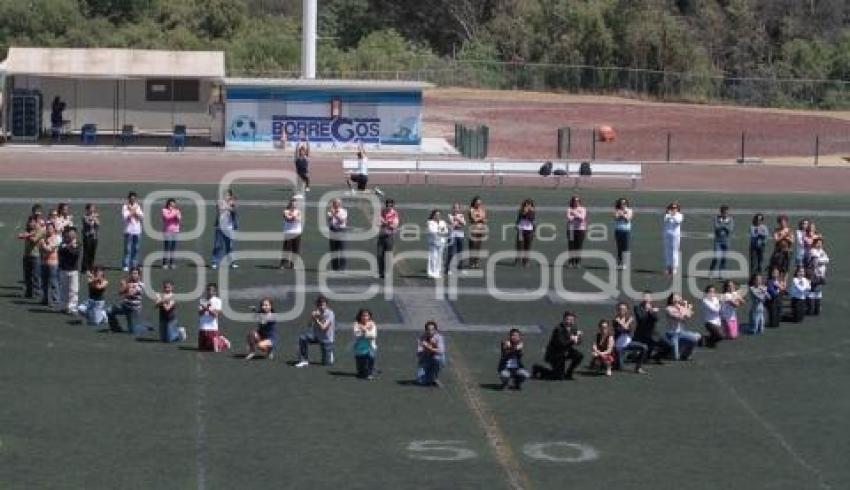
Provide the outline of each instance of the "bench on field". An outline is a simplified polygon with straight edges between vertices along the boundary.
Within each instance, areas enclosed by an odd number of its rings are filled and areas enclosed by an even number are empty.
[[[563,175],[540,176],[539,171],[544,162],[540,161],[474,160],[386,160],[369,160],[368,169],[370,175],[393,174],[405,174],[407,185],[411,184],[411,176],[422,175],[428,185],[430,175],[477,176],[481,178],[481,183],[483,187],[489,177],[500,185],[504,184],[504,177],[528,177],[542,179],[552,178],[556,182],[556,186],[560,186],[563,179],[573,179],[574,187],[578,187],[584,182],[599,178],[616,178],[630,180],[634,189],[642,176],[642,163],[596,162],[591,163],[592,176],[580,175],[581,162],[553,162],[553,172],[559,169],[567,173]],[[356,159],[343,159],[343,171],[350,174],[356,171],[358,163]]]

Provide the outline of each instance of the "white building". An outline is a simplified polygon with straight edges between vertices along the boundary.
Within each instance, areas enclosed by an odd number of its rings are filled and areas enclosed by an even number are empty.
[[[98,48],[87,49],[65,48],[28,48],[12,47],[2,65],[5,72],[5,83],[3,87],[3,126],[8,133],[12,131],[11,103],[15,93],[39,94],[41,101],[41,130],[48,133],[51,127],[51,106],[56,96],[66,105],[63,116],[65,131],[78,132],[84,124],[95,124],[99,133],[119,133],[124,126],[132,125],[137,133],[146,134],[171,133],[175,125],[186,125],[189,134],[209,135],[214,124],[213,108],[221,107],[221,87],[225,74],[225,53],[218,51],[174,51]],[[218,120],[218,128],[224,121]]]

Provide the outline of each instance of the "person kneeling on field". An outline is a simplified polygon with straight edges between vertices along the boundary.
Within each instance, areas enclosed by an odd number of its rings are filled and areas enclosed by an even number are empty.
[[[598,331],[595,342],[592,347],[592,359],[590,365],[590,369],[605,369],[605,376],[612,376],[612,367],[614,360],[614,340],[609,323],[605,320],[600,320],[598,327]]]
[[[508,339],[503,341],[501,347],[501,355],[498,367],[498,371],[501,384],[500,389],[505,390],[513,380],[513,388],[520,391],[522,383],[526,381],[530,376],[528,372],[524,367],[522,362],[523,348],[522,336],[519,330],[515,328],[510,330]]]
[[[328,366],[333,365],[334,359],[335,315],[333,311],[328,307],[327,300],[324,296],[319,296],[316,301],[316,309],[312,311],[310,319],[310,326],[311,332],[302,334],[299,338],[299,359],[295,366],[300,368],[309,366],[308,355],[308,350],[309,344],[319,344],[321,349],[322,359],[322,364]]]
[[[86,277],[88,285],[88,300],[78,306],[77,313],[86,318],[86,323],[90,326],[96,326],[107,322],[107,316],[104,298],[104,294],[108,284],[103,268],[100,266],[96,266],[86,272]]]
[[[438,378],[440,370],[445,361],[445,343],[443,337],[439,331],[437,324],[433,321],[428,321],[425,325],[425,332],[418,338],[417,351],[418,365],[416,375],[416,384],[424,386],[440,386]]]
[[[566,311],[560,324],[554,328],[546,348],[544,359],[550,365],[552,369],[536,364],[532,368],[533,378],[539,379],[560,380],[566,379],[572,380],[574,370],[582,361],[585,356],[575,347],[581,343],[582,333],[576,326],[576,317],[574,313]],[[570,362],[569,367],[565,366],[568,359]]]
[[[211,283],[206,286],[205,297],[200,300],[198,313],[199,317],[198,350],[203,351],[221,352],[229,349],[231,345],[228,339],[222,335],[219,330],[218,319],[221,314],[222,306],[221,300],[217,295],[217,284]]]
[[[119,284],[119,294],[122,298],[120,303],[116,305],[112,305],[107,312],[110,330],[114,332],[121,332],[123,331],[118,320],[118,315],[125,315],[127,324],[127,332],[136,335],[140,335],[144,328],[141,321],[142,299],[144,285],[141,281],[141,276],[140,269],[134,266],[130,269],[128,277],[121,280]]]
[[[179,326],[176,314],[176,301],[174,297],[174,285],[172,281],[167,280],[163,282],[163,292],[156,295],[156,305],[159,312],[159,337],[162,342],[168,343],[186,340],[187,336],[185,329]]]
[[[258,327],[247,336],[247,352],[244,359],[248,360],[253,359],[258,352],[265,354],[268,359],[273,359],[274,355],[274,351],[277,344],[277,337],[276,322],[274,314],[274,309],[270,298],[264,298],[260,303],[259,310],[257,314]]]

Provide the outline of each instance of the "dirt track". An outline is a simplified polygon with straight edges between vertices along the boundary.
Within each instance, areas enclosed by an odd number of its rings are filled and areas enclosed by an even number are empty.
[[[29,179],[59,181],[142,181],[200,183],[217,183],[224,174],[235,169],[293,169],[290,155],[272,156],[231,153],[120,153],[108,151],[80,152],[50,152],[7,150],[0,147],[0,180],[16,180]],[[737,192],[844,192],[850,189],[850,168],[826,167],[822,168],[752,165],[683,165],[649,164],[644,169],[645,175],[637,188],[647,190],[707,190]],[[339,157],[314,157],[311,162],[311,176],[316,183],[343,186],[343,178]],[[480,177],[432,177],[431,183],[443,185],[480,185]],[[553,181],[540,178],[505,178],[505,185],[553,185]],[[374,175],[370,181],[383,184],[403,183],[403,176]],[[629,182],[600,180],[584,186],[591,187],[629,187]],[[565,185],[572,185],[572,180],[566,180]]]
[[[616,98],[517,92],[498,92],[455,90],[436,90],[426,92],[424,118],[426,132],[452,138],[454,123],[485,124],[490,127],[490,156],[551,158],[555,156],[557,127],[572,127],[572,158],[583,159],[591,155],[592,128],[610,124],[617,132],[616,142],[596,145],[597,159],[662,161],[667,159],[667,134],[671,135],[671,160],[733,160],[740,156],[742,133],[746,132],[745,155],[764,158],[779,157],[803,157],[810,161],[815,149],[815,137],[820,136],[820,154],[842,154],[850,156],[850,120],[845,112],[824,113],[685,104],[663,104]]]
[[[557,126],[573,127],[572,158],[586,158],[590,153],[591,128],[599,124],[612,124],[618,132],[617,142],[597,145],[597,159],[665,160],[667,133],[672,133],[672,160],[715,160],[726,165],[691,163],[682,165],[655,163],[646,164],[640,190],[707,190],[737,192],[845,192],[850,190],[850,164],[845,164],[840,155],[850,155],[850,117],[848,113],[776,110],[678,104],[665,104],[617,98],[518,92],[473,91],[460,89],[439,89],[426,92],[424,115],[426,136],[442,136],[452,140],[454,121],[483,122],[491,126],[491,156],[522,158],[552,158],[555,151],[555,135]],[[110,149],[62,151],[0,147],[0,179],[185,182],[190,183],[217,183],[225,173],[237,169],[292,169],[291,154],[277,155],[211,151],[189,151],[178,154],[161,152],[115,151]],[[344,186],[339,155],[315,155],[311,162],[311,173],[315,183]],[[789,165],[731,165],[740,152],[742,130],[748,133],[747,156],[772,157]],[[432,177],[431,182],[443,185],[481,185],[480,177],[452,177]],[[829,154],[830,167],[811,167],[815,134],[821,136],[821,155]],[[505,185],[552,186],[554,181],[535,178],[505,178]],[[585,187],[629,187],[629,182],[594,179]],[[372,183],[403,183],[402,176],[372,175]]]

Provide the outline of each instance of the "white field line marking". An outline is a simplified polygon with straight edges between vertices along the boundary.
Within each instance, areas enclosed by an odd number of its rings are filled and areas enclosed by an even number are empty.
[[[448,347],[452,352],[449,370],[456,376],[461,388],[464,402],[473,413],[478,421],[479,427],[484,431],[488,443],[494,452],[497,461],[505,473],[510,487],[514,490],[527,490],[531,488],[529,479],[522,471],[518,460],[513,453],[505,435],[501,429],[495,416],[483,400],[474,379],[466,366],[464,356],[451,342]],[[402,277],[410,272],[407,262],[401,262],[399,270]],[[412,281],[402,278],[402,284],[408,284]]]
[[[483,400],[473,378],[465,364],[462,353],[451,344],[450,348],[453,352],[451,359],[450,367],[461,386],[464,400],[477,419],[480,427],[484,430],[487,440],[494,452],[496,457],[506,474],[510,488],[517,490],[526,490],[531,488],[529,479],[522,471],[521,467],[497,421],[495,416]]]
[[[770,215],[786,214],[790,216],[809,216],[846,218],[850,217],[850,210],[785,209],[732,208],[729,213],[733,215],[751,216],[758,212]],[[84,204],[90,202],[96,204],[110,204],[119,205],[123,203],[123,199],[113,198],[75,198],[59,196],[37,196],[33,197],[0,197],[0,204],[31,204],[37,202],[66,202],[70,204]],[[283,208],[287,199],[282,198],[278,200],[239,200],[238,205],[242,207]],[[409,203],[399,202],[395,207],[405,210],[429,211],[442,204],[424,203]],[[688,208],[686,215],[701,215],[713,216],[717,214],[717,208]],[[665,214],[663,209],[652,207],[636,207],[634,212],[638,214],[661,215]],[[505,212],[516,212],[516,206],[495,204],[487,206],[487,210]],[[591,207],[587,211],[594,213],[598,213],[606,217],[599,222],[607,222],[612,209],[607,207]],[[541,212],[563,212],[567,206],[537,206],[536,211]],[[318,207],[318,201],[305,201],[305,207]],[[206,205],[213,206],[217,203],[213,200],[204,200]]]
[[[206,463],[207,458],[206,405],[206,374],[202,366],[203,362],[203,355],[200,353],[196,353],[196,378],[195,382],[196,390],[196,462],[197,484],[197,490],[206,490],[206,476],[207,472]]]
[[[817,479],[819,488],[826,490],[831,490],[832,486],[827,483],[823,474],[818,469],[813,466],[798,452],[791,445],[779,431],[759,414],[716,370],[712,370],[713,375],[719,384],[725,388],[736,402],[753,418],[764,428],[769,435],[777,441],[781,448],[787,452],[797,464],[814,475]]]

